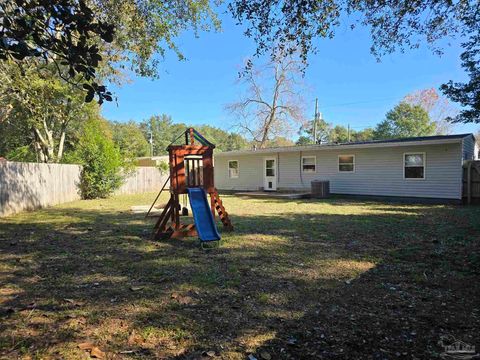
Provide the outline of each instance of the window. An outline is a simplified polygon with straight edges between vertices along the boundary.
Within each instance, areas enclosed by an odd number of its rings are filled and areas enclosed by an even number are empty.
[[[271,177],[275,176],[275,160],[271,159],[267,159],[265,165],[266,172],[266,176]]]
[[[341,172],[354,172],[355,170],[355,156],[353,155],[339,155],[338,158],[338,171]]]
[[[316,171],[316,157],[314,156],[303,156],[302,159],[302,171],[305,173],[315,173]]]
[[[229,160],[228,163],[228,170],[229,178],[238,178],[239,176],[239,165],[237,160]]]
[[[425,153],[404,153],[404,179],[425,179]]]

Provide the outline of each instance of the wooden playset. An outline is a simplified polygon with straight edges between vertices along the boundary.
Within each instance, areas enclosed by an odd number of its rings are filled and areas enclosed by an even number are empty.
[[[170,198],[160,215],[154,227],[154,239],[180,238],[191,236],[197,236],[203,241],[220,240],[214,220],[217,212],[225,230],[234,230],[230,219],[223,205],[217,190],[214,185],[213,151],[216,146],[211,143],[193,128],[189,128],[179,136],[185,136],[185,144],[181,145],[170,144],[167,149],[169,154],[169,164],[170,174],[169,178],[160,191],[150,209],[151,210],[168,182],[170,182]],[[185,197],[188,193],[195,224],[183,224],[181,218],[186,212],[180,203],[181,196]],[[210,196],[209,205],[206,194]]]

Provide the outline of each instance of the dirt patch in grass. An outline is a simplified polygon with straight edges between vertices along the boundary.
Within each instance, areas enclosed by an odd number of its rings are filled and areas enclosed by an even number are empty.
[[[108,359],[198,359],[202,358],[245,359],[250,353],[259,359],[356,359],[439,358],[444,344],[455,338],[480,348],[479,291],[480,263],[479,251],[480,207],[430,206],[332,199],[328,201],[251,199],[225,196],[224,202],[235,226],[235,233],[224,233],[221,248],[203,252],[196,239],[152,241],[150,235],[152,223],[129,211],[131,205],[149,204],[154,195],[146,194],[101,200],[76,202],[0,220],[0,359],[88,359],[94,352],[78,345],[91,342]]]

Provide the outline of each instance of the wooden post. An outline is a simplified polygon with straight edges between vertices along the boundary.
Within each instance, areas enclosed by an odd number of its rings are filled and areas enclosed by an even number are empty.
[[[190,138],[190,145],[194,145],[194,133],[193,128],[189,128]]]
[[[214,193],[210,193],[210,201],[211,211],[214,218],[214,220],[216,216],[215,205]]]
[[[216,191],[215,187],[214,186],[213,165],[212,161],[213,149],[208,149],[210,150],[206,151],[203,157],[203,186],[206,192],[208,193],[212,193]]]

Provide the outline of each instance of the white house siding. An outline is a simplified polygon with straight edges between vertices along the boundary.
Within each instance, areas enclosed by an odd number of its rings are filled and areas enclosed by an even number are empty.
[[[463,160],[475,160],[477,155],[476,152],[476,148],[475,139],[474,137],[470,135],[471,136],[466,136],[463,140]]]
[[[263,157],[258,154],[254,154],[250,155],[234,155],[227,157],[222,157],[216,156],[214,159],[214,173],[215,185],[218,189],[225,190],[259,190],[263,185]],[[229,178],[228,173],[228,160],[237,160],[239,163],[239,178]]]
[[[330,189],[332,193],[344,194],[388,196],[419,197],[461,199],[462,176],[461,168],[462,156],[462,144],[459,142],[450,144],[417,146],[397,146],[377,148],[349,149],[344,150],[334,149],[315,150],[301,152],[297,151],[276,153],[278,170],[277,182],[279,190],[310,190],[310,184],[313,179],[330,180]],[[217,188],[224,190],[260,190],[263,186],[263,161],[264,157],[273,155],[265,153],[250,153],[252,154],[232,155],[223,154],[215,158],[215,180]],[[426,152],[426,180],[407,180],[403,178],[403,156],[405,152]],[[344,173],[338,172],[338,155],[355,155],[355,173]],[[303,155],[316,155],[316,173],[301,173],[300,160]],[[228,179],[227,160],[239,160],[239,173],[238,179]]]

